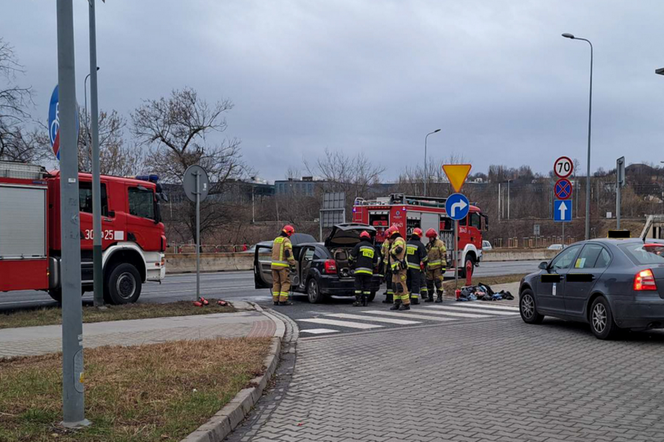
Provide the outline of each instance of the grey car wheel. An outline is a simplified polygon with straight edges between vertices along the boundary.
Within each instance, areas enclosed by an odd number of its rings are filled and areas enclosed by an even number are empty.
[[[520,293],[519,307],[520,313],[523,321],[530,324],[538,324],[542,322],[544,316],[538,313],[536,306],[535,297],[533,293],[530,289],[525,289]]]
[[[607,300],[602,297],[598,297],[593,303],[590,310],[589,320],[593,334],[599,339],[610,339],[614,337],[619,330],[613,319],[613,318],[610,306]]]
[[[319,285],[317,279],[311,278],[307,285],[307,291],[308,299],[310,303],[321,303],[323,300],[323,296],[320,292]]]

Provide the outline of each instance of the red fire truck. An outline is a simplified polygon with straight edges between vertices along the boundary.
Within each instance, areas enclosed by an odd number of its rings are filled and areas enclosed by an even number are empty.
[[[46,290],[56,301],[61,301],[60,266],[61,245],[60,224],[60,172],[47,173],[42,166],[10,162],[0,162],[0,292],[19,290]],[[166,239],[159,209],[159,200],[165,198],[155,176],[148,176],[137,179],[101,176],[102,231],[104,298],[106,303],[119,304],[135,302],[140,296],[142,284],[147,281],[161,281],[165,275],[164,257]],[[79,189],[82,291],[91,291],[93,282],[92,178],[90,174],[80,173],[79,178]]]
[[[446,198],[411,196],[400,194],[392,194],[388,197],[384,197],[373,200],[366,200],[362,198],[356,198],[353,209],[353,222],[369,224],[377,229],[378,233],[376,237],[378,242],[384,242],[384,232],[390,225],[396,225],[405,238],[412,233],[413,229],[419,227],[425,232],[430,228],[434,228],[439,234],[440,239],[445,243],[448,250],[448,263],[454,262],[451,253],[454,248],[454,222],[447,216],[445,208]],[[471,205],[467,217],[459,221],[458,258],[457,264],[461,275],[465,278],[465,270],[467,265],[473,267],[479,264],[482,258],[482,232],[488,229],[488,217],[481,212],[480,208],[475,205]]]

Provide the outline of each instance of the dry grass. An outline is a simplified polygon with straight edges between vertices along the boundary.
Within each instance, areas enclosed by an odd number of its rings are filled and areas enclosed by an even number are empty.
[[[86,416],[94,425],[78,431],[65,430],[57,424],[62,419],[61,366],[61,354],[0,360],[0,441],[93,441],[124,442],[177,441],[196,429],[218,411],[255,377],[264,371],[263,362],[270,345],[270,338],[243,338],[175,342],[134,347],[103,347],[85,351]]]
[[[108,306],[106,310],[100,310],[90,306],[83,306],[83,322],[87,323],[134,319],[182,316],[232,312],[236,310],[231,306],[224,307],[217,305],[217,300],[209,299],[210,305],[203,307],[195,307],[191,301],[181,301],[164,304],[147,303],[112,306]],[[13,311],[6,313],[0,313],[0,329],[7,328],[49,325],[61,324],[61,307],[48,307],[38,309]]]
[[[488,276],[484,277],[473,277],[471,282],[475,285],[481,283],[491,286],[499,284],[504,284],[509,283],[518,282],[527,274],[516,274],[514,275]],[[444,289],[449,295],[454,296],[455,280],[445,281],[443,285],[444,285]],[[465,285],[466,279],[459,279],[459,288]],[[517,295],[513,293],[513,295]]]

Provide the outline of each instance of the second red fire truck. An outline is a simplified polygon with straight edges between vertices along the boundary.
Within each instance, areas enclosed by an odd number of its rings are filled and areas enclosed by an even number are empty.
[[[430,227],[438,232],[441,240],[445,243],[448,250],[448,263],[453,263],[452,252],[454,248],[453,220],[448,217],[445,208],[446,198],[411,196],[400,194],[392,194],[388,197],[367,200],[357,197],[353,208],[353,222],[369,224],[378,230],[377,242],[381,242],[385,239],[383,233],[390,225],[396,225],[400,230],[401,235],[406,237],[412,233],[413,229],[418,227],[426,232]],[[482,232],[488,229],[488,217],[482,213],[480,208],[472,204],[467,217],[459,221],[458,246],[458,264],[460,275],[464,276],[467,266],[473,267],[479,264],[482,258]],[[453,269],[452,265],[448,264],[449,268]]]
[[[0,162],[0,292],[19,290],[45,290],[56,300],[60,301],[62,296],[60,274],[61,236],[60,231],[60,172],[47,173],[41,166],[21,163]],[[159,200],[165,199],[154,175],[136,179],[101,176],[102,233],[104,297],[106,303],[119,304],[135,302],[140,296],[142,284],[147,281],[160,281],[165,277],[164,254],[167,244],[160,212]],[[82,290],[92,291],[93,277],[92,253],[93,243],[92,210],[92,175],[81,173],[79,179],[80,234]]]

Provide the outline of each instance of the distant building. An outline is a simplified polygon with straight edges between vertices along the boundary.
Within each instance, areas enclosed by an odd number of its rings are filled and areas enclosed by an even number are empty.
[[[264,181],[256,180],[252,181],[232,180],[228,180],[224,185],[221,193],[210,193],[208,198],[218,201],[231,204],[237,204],[250,203],[253,197],[255,199],[274,196],[275,192],[275,186]],[[183,202],[188,200],[181,185],[177,184],[161,184],[170,201],[175,204]]]
[[[295,179],[291,178],[284,180],[276,180],[274,186],[274,192],[276,196],[292,195],[315,196],[319,190],[323,189],[326,183],[325,181],[315,179],[311,176],[306,176],[301,179]]]

